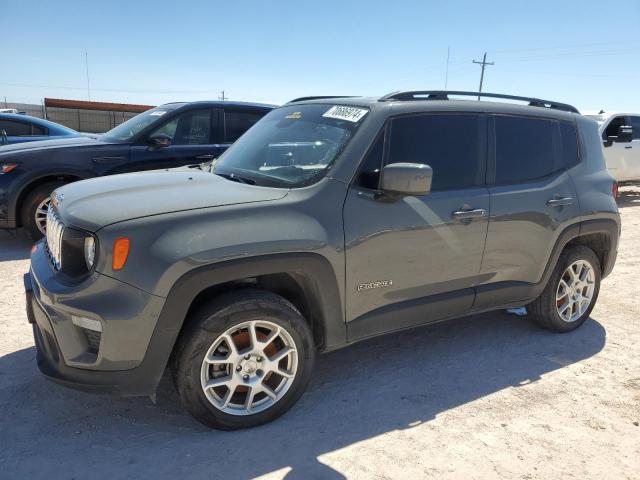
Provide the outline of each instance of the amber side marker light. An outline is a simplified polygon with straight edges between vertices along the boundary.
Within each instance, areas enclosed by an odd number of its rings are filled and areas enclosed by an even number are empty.
[[[127,237],[117,238],[114,242],[112,265],[112,270],[121,270],[125,266],[128,256],[130,249],[130,241]]]

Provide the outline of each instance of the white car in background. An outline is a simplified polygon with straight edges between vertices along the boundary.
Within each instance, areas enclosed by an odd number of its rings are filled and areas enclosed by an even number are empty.
[[[610,113],[600,112],[599,114],[587,115],[598,122],[604,146],[603,150],[607,166],[610,172],[618,182],[640,182],[640,114],[635,113]]]

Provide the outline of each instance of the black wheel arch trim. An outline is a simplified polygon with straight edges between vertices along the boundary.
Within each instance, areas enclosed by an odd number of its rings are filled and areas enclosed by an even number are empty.
[[[209,288],[228,282],[262,275],[295,272],[303,275],[318,287],[315,292],[311,292],[321,310],[320,320],[323,324],[324,340],[321,350],[327,351],[346,345],[346,326],[344,320],[343,304],[335,274],[328,260],[316,253],[293,253],[291,254],[275,254],[228,261],[199,267],[186,273],[175,282],[166,299],[165,304],[160,314],[143,361],[135,370],[144,371],[154,379],[157,385],[167,365],[192,304],[199,294]]]

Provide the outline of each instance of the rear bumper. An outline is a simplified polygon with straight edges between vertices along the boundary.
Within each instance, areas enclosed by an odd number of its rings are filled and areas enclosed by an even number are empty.
[[[162,309],[164,299],[147,294],[108,277],[101,276],[78,287],[69,287],[58,283],[42,253],[43,246],[41,241],[32,256],[31,271],[25,275],[24,280],[28,320],[32,325],[36,350],[37,366],[46,377],[65,386],[85,391],[116,394],[123,396],[149,395],[154,392],[163,373],[169,353],[164,342],[150,342],[154,336],[163,337],[164,333],[155,328],[158,315]],[[73,313],[100,320],[104,328],[98,339],[98,348],[92,348],[85,330],[72,322]]]

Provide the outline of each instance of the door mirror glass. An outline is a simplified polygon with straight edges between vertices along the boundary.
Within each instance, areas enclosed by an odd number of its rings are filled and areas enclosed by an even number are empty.
[[[382,171],[381,189],[385,192],[394,194],[422,196],[430,193],[433,173],[432,169],[429,165],[414,163],[394,163],[385,166]]]
[[[149,142],[152,147],[159,148],[169,147],[172,143],[172,137],[166,134],[162,133],[157,133],[149,138]]]

